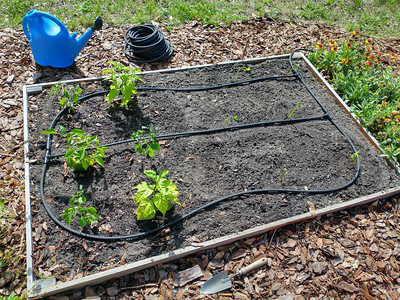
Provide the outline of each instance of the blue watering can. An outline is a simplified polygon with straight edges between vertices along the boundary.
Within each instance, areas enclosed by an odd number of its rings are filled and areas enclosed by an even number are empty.
[[[24,17],[22,23],[24,31],[30,43],[35,61],[40,65],[45,66],[49,66],[57,68],[65,68],[70,66],[73,64],[76,57],[83,48],[90,38],[95,30],[100,30],[102,26],[102,20],[99,16],[95,21],[95,25],[78,39],[76,38],[77,33],[70,34],[64,24],[55,17],[47,13],[35,10],[30,10]]]

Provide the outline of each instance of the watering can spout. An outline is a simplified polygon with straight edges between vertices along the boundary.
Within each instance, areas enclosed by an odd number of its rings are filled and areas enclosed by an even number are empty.
[[[101,30],[103,22],[102,21],[101,17],[97,17],[95,21],[95,24],[85,33],[77,40],[77,45],[78,53],[81,51],[88,41],[92,35],[94,31],[99,30]]]
[[[99,16],[96,20],[94,26],[90,29],[79,39],[76,38],[76,33],[71,34],[63,23],[55,17],[47,13],[35,10],[32,10],[25,15],[22,23],[24,31],[30,43],[35,61],[40,65],[45,66],[49,66],[57,68],[65,68],[70,66],[73,64],[76,57],[83,48],[90,38],[95,30],[100,30],[102,26],[102,21]]]

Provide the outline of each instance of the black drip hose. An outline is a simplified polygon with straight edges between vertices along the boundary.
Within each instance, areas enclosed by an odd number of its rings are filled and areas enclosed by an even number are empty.
[[[129,61],[136,63],[150,63],[159,61],[166,60],[172,55],[173,49],[171,45],[164,38],[163,34],[158,30],[156,26],[150,25],[141,25],[132,27],[125,32],[124,39],[125,41],[124,52]]]
[[[357,156],[355,167],[355,173],[349,182],[329,189],[302,190],[298,189],[287,189],[277,188],[252,190],[235,193],[216,199],[185,214],[168,223],[151,230],[127,235],[109,236],[94,235],[78,231],[62,223],[54,214],[46,201],[45,191],[45,181],[50,159],[59,155],[51,156],[51,135],[48,135],[44,165],[42,171],[40,183],[40,192],[43,205],[50,218],[59,226],[64,230],[79,237],[101,241],[114,241],[128,239],[137,239],[146,237],[181,222],[206,209],[225,201],[236,199],[242,196],[254,194],[273,194],[277,193],[300,194],[323,194],[334,193],[344,189],[352,185],[356,181],[360,174],[360,160]],[[278,125],[283,125],[292,123],[326,119],[330,121],[346,139],[355,154],[357,151],[352,141],[341,129],[317,98],[309,89],[297,71],[292,64],[293,54],[300,50],[294,50],[289,58],[289,63],[292,69],[294,76],[300,80],[310,94],[317,102],[324,112],[324,115],[315,117],[303,118],[287,120],[267,121],[229,127],[197,131],[193,131],[160,135],[157,137],[164,139],[211,133],[248,128],[259,126]],[[207,87],[195,88],[185,88],[181,89],[177,88],[142,87],[137,90],[192,91],[207,90]],[[82,101],[97,96],[106,94],[109,91],[101,91],[96,93],[84,96],[79,99]],[[63,109],[57,115],[52,122],[50,128],[54,128],[60,118],[68,109]],[[124,143],[132,142],[132,140],[116,141],[106,146],[112,146]],[[219,87],[228,87],[243,84],[242,81],[237,83],[220,85]],[[261,81],[259,78],[252,80],[245,81],[246,84]],[[278,78],[277,77],[266,77],[262,80],[273,79]],[[218,86],[213,86],[208,89],[214,89]]]

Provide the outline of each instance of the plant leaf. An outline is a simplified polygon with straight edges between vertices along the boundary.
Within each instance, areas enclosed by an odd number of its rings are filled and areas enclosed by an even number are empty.
[[[47,129],[43,131],[40,132],[40,134],[58,134],[58,132],[54,129],[51,128]]]
[[[166,211],[171,207],[169,204],[168,200],[159,193],[156,193],[153,198],[154,204],[159,211],[164,215],[165,215]]]
[[[150,200],[146,199],[148,200],[143,199],[145,200],[141,201],[137,209],[137,220],[146,220],[153,219],[156,213],[156,211],[153,204]]]

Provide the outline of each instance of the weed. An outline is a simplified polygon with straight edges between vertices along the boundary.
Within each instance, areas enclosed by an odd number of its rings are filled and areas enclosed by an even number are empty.
[[[71,224],[78,214],[80,216],[79,220],[79,224],[83,230],[87,225],[93,226],[98,223],[99,217],[95,208],[91,206],[85,208],[84,205],[87,201],[87,198],[84,196],[82,188],[81,190],[77,192],[73,195],[69,201],[69,206],[71,207],[65,209],[64,213],[61,218],[66,221],[67,224]]]
[[[153,219],[157,211],[160,211],[163,215],[175,204],[181,205],[177,198],[179,194],[178,188],[172,181],[165,178],[169,171],[164,169],[158,176],[155,170],[145,170],[144,173],[155,182],[150,185],[146,182],[143,182],[134,187],[137,191],[133,198],[138,205],[137,212],[137,220],[146,220]]]
[[[104,168],[105,151],[109,149],[106,147],[100,147],[100,142],[97,136],[86,135],[83,130],[79,129],[74,129],[69,132],[67,132],[65,127],[60,126],[60,132],[58,132],[54,129],[48,129],[40,133],[45,134],[59,134],[67,139],[67,150],[64,156],[66,160],[68,166],[79,172],[83,172],[96,163]],[[92,146],[94,143],[97,147],[93,153],[88,153]]]
[[[68,107],[71,112],[74,112],[77,106],[79,106],[79,96],[82,92],[82,89],[78,86],[71,85],[67,85],[60,83],[55,84],[57,85],[52,86],[52,90],[51,94],[56,96],[60,95],[62,98],[59,99],[59,102],[62,107],[63,108]]]
[[[143,126],[142,129],[132,133],[131,138],[132,139],[137,141],[133,149],[144,157],[150,156],[148,157],[153,157],[155,153],[155,151],[160,151],[160,146],[158,142],[157,137],[154,126],[150,124],[149,129],[149,131],[147,136],[145,136],[145,130],[148,128]]]
[[[290,120],[293,116],[297,110],[301,108],[301,103],[299,102],[297,102],[296,106],[295,106],[288,116],[288,120]]]
[[[111,69],[103,70],[103,74],[108,74],[110,75],[106,78],[114,83],[110,86],[110,90],[105,99],[109,103],[113,103],[116,98],[120,95],[120,107],[127,107],[132,100],[132,94],[136,97],[137,91],[136,82],[144,80],[137,75],[143,73],[138,68],[134,68],[128,67],[123,64],[119,62],[109,62]]]

